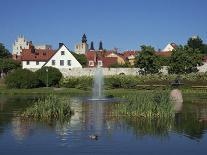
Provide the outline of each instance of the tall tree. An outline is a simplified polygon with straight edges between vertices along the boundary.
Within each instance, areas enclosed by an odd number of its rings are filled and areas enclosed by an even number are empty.
[[[186,45],[187,46],[179,46],[175,49],[172,52],[172,54],[170,58],[169,69],[169,73],[178,74],[182,74],[196,72],[198,71],[197,67],[202,65],[203,64],[202,61],[203,55],[202,55],[200,50],[196,48],[197,49],[194,49]]]
[[[206,54],[207,54],[207,45],[203,43],[203,41],[199,36],[195,36],[190,38],[189,38],[187,42],[187,45],[193,49],[193,50],[197,49],[201,51],[201,53]]]
[[[77,60],[83,67],[86,67],[88,63],[88,61],[85,55],[83,54],[78,54],[74,52],[71,52],[73,55]]]
[[[142,73],[145,74],[152,74],[159,73],[159,72],[161,68],[160,61],[159,63],[159,58],[155,53],[155,51],[153,47],[149,46],[142,45],[141,47],[141,51],[139,55],[136,58],[135,66],[141,69]]]
[[[1,42],[0,44],[0,58],[6,58],[11,57],[11,54],[10,53]]]

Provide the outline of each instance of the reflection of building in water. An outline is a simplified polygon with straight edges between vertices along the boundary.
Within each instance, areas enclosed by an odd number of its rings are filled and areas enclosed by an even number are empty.
[[[174,108],[176,112],[181,112],[183,104],[183,99],[181,91],[177,89],[173,89],[170,94],[171,100],[172,100],[174,104]]]
[[[29,121],[23,121],[18,117],[14,117],[11,122],[12,126],[12,132],[16,139],[16,140],[21,141],[23,140],[28,136],[32,134],[33,128],[32,123]]]
[[[70,119],[63,122],[56,122],[55,129],[56,132],[59,136],[62,141],[63,141],[67,140],[71,133],[71,132],[76,131],[81,131],[83,128],[84,115],[83,114],[83,106],[82,102],[78,99],[76,98],[72,98],[71,101],[71,107],[74,112]]]

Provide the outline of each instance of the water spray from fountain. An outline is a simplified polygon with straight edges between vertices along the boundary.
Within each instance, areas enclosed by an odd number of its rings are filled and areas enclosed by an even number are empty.
[[[103,91],[104,80],[103,76],[103,72],[102,68],[98,66],[96,69],[94,76],[93,90],[93,94],[92,98],[95,99],[102,99],[104,98]]]

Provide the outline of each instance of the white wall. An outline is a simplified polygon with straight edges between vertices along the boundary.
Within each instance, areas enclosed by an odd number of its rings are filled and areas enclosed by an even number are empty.
[[[59,69],[64,68],[68,69],[75,68],[82,68],[82,66],[75,58],[66,47],[64,44],[55,54],[46,64],[45,66],[49,66],[54,67]],[[64,62],[64,66],[61,66],[60,64],[60,60],[63,60]],[[68,66],[68,62],[66,61],[71,60],[71,66]],[[55,60],[55,65],[52,65],[52,60]],[[65,54],[63,55],[61,55],[61,51],[64,51]]]
[[[174,47],[173,48],[171,44],[169,44],[161,51],[171,51],[175,48]]]
[[[29,65],[27,65],[27,61],[22,61],[22,68],[25,69],[40,69],[45,63],[45,61],[40,61],[38,66],[37,64],[36,66],[36,61],[29,61]]]

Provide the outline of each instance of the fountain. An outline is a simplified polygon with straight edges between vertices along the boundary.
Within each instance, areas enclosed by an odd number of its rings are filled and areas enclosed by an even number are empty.
[[[97,67],[94,75],[94,79],[93,90],[93,94],[92,99],[95,100],[99,100],[104,99],[103,90],[104,79],[103,78],[103,71],[101,67]]]
[[[104,79],[103,70],[102,68],[98,66],[96,69],[94,76],[94,79],[92,93],[92,98],[91,98],[86,99],[91,102],[102,103],[102,102],[107,103],[117,102],[124,101],[123,99],[108,97],[104,96]]]

